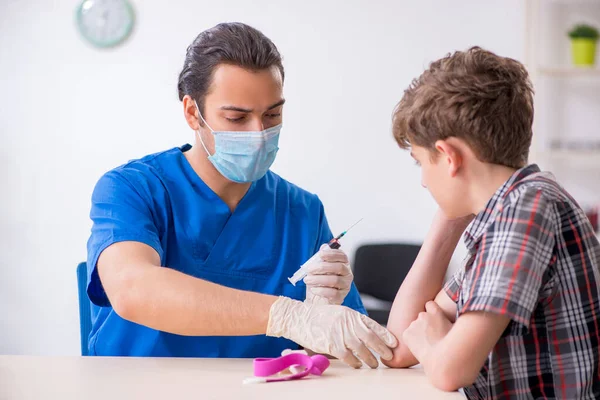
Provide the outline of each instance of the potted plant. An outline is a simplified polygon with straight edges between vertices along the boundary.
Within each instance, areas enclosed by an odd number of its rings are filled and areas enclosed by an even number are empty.
[[[573,64],[581,66],[591,66],[595,64],[596,43],[599,37],[599,31],[594,27],[589,25],[581,24],[574,27],[568,34],[571,40]]]

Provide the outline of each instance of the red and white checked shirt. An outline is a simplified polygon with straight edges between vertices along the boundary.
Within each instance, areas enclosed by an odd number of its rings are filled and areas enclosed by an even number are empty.
[[[469,254],[466,264],[445,285],[446,292],[457,304],[457,315],[472,311],[483,311],[505,315],[511,318],[509,326],[491,352],[474,385],[464,389],[468,399],[600,399],[600,270],[600,245],[586,216],[580,207],[555,180],[552,174],[540,171],[535,164],[517,171],[495,194],[466,230],[464,238]]]

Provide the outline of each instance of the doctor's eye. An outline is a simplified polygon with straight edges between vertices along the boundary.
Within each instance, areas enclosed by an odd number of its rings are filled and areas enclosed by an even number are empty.
[[[226,117],[226,120],[233,123],[241,123],[245,118],[245,116],[240,116],[242,117],[232,118]]]

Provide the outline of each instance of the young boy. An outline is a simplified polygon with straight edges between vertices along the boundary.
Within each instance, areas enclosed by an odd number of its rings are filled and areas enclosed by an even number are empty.
[[[396,297],[388,327],[402,342],[389,366],[406,367],[419,362],[434,385],[444,390],[454,390],[463,387],[468,399],[600,399],[600,393],[600,302],[600,245],[583,211],[551,174],[527,163],[532,134],[533,108],[533,90],[527,71],[521,63],[475,47],[463,52],[457,52],[433,63],[406,91],[394,113],[393,130],[400,147],[407,148],[422,170],[422,185],[430,191],[440,209],[419,256]],[[466,224],[472,220],[463,235],[469,254],[464,266],[441,288],[448,261]],[[431,262],[435,256],[445,262]]]

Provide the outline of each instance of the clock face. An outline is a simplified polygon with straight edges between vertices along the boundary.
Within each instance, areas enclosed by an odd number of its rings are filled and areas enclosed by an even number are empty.
[[[112,47],[124,41],[130,35],[134,21],[134,13],[132,8],[127,0],[83,0],[77,9],[76,14],[76,20],[78,28],[84,38],[97,47]]]

